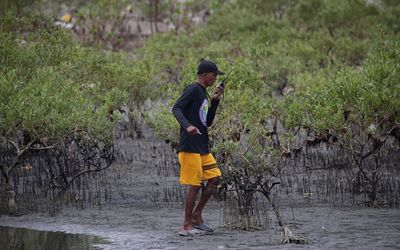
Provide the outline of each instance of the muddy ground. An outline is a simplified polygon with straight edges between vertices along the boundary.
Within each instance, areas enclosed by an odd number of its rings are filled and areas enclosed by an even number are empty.
[[[112,243],[98,246],[105,249],[400,249],[400,214],[398,210],[388,209],[378,209],[334,207],[321,204],[294,208],[295,221],[293,218],[291,209],[285,209],[287,220],[293,232],[306,234],[313,240],[313,244],[303,245],[280,245],[278,232],[272,218],[271,227],[263,231],[246,231],[230,230],[220,227],[219,210],[215,205],[209,207],[205,213],[205,217],[211,225],[217,227],[215,232],[191,237],[183,237],[176,235],[183,217],[180,206],[169,206],[156,207],[139,204],[128,203],[116,205],[99,210],[89,210],[79,211],[75,209],[67,209],[59,216],[50,218],[45,215],[37,214],[18,217],[1,217],[0,225],[29,228],[50,231],[59,231],[100,236],[110,241]]]
[[[287,223],[294,234],[308,236],[314,243],[306,245],[281,245],[276,219],[268,204],[264,215],[267,229],[259,231],[244,231],[231,229],[224,227],[223,214],[223,203],[213,199],[206,208],[204,215],[206,222],[217,229],[212,233],[206,233],[190,237],[182,237],[177,234],[183,219],[183,211],[182,196],[184,192],[177,183],[178,167],[175,154],[171,148],[162,141],[156,138],[150,129],[142,128],[140,132],[127,129],[124,133],[116,133],[115,147],[117,151],[117,159],[114,166],[107,173],[112,193],[111,202],[82,209],[77,209],[71,205],[66,207],[56,216],[50,216],[45,212],[12,217],[4,216],[0,217],[0,226],[20,227],[41,230],[94,235],[107,239],[110,243],[96,246],[105,249],[300,249],[400,249],[400,210],[385,208],[379,209],[360,206],[335,206],[331,203],[325,203],[317,200],[313,197],[307,199],[294,195],[286,197],[281,202],[281,210]]]

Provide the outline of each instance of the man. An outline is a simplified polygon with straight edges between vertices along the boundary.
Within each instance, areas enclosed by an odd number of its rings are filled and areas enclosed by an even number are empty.
[[[197,81],[185,88],[182,94],[173,107],[172,112],[180,124],[180,138],[178,148],[178,156],[181,167],[179,180],[182,185],[189,185],[188,191],[185,203],[185,211],[183,227],[178,234],[184,236],[192,235],[198,232],[196,229],[212,232],[214,230],[204,223],[202,216],[202,211],[217,185],[221,173],[213,156],[210,152],[208,132],[207,127],[211,126],[215,116],[217,107],[219,103],[219,98],[224,91],[223,87],[219,86],[213,92],[210,105],[207,96],[206,88],[212,86],[216,80],[217,76],[225,74],[218,70],[217,65],[211,61],[204,60],[198,65],[197,72]],[[201,194],[200,199],[196,207],[196,197],[205,180],[207,183]]]

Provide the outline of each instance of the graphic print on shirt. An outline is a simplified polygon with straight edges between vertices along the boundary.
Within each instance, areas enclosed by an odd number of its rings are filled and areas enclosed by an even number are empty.
[[[199,113],[199,117],[202,124],[206,127],[207,127],[207,123],[206,122],[207,118],[208,106],[208,101],[206,97],[203,102],[201,106],[200,105]]]

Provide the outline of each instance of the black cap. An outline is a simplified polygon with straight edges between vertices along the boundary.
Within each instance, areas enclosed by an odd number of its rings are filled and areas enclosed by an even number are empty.
[[[198,74],[200,74],[212,72],[218,75],[224,75],[225,73],[221,71],[219,71],[217,66],[214,62],[205,60],[203,62],[202,60],[198,66],[197,73]]]

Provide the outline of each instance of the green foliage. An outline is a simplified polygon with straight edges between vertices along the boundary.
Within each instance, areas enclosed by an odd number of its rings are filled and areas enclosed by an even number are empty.
[[[209,4],[212,9],[212,15],[207,24],[185,33],[158,34],[147,40],[143,48],[135,52],[135,63],[128,62],[123,54],[113,53],[104,54],[92,49],[85,49],[74,43],[66,33],[53,27],[42,18],[30,19],[16,19],[6,15],[2,17],[0,38],[3,45],[0,49],[2,93],[6,93],[2,103],[2,121],[8,121],[2,131],[8,131],[9,127],[19,123],[20,116],[3,111],[9,108],[10,99],[14,100],[14,112],[21,101],[13,97],[26,88],[41,92],[30,85],[40,80],[46,84],[47,94],[63,85],[66,86],[55,94],[66,95],[68,91],[82,97],[83,103],[76,101],[75,105],[85,107],[80,112],[89,116],[95,114],[108,120],[121,103],[137,104],[148,98],[152,100],[163,100],[160,109],[157,105],[146,117],[166,139],[177,141],[176,124],[170,112],[173,103],[179,96],[185,86],[195,81],[196,66],[200,58],[213,59],[224,72],[233,69],[217,118],[219,123],[213,130],[213,139],[228,146],[219,148],[230,148],[237,143],[239,133],[241,138],[262,138],[265,133],[265,122],[274,117],[281,117],[288,128],[304,125],[321,131],[327,129],[340,131],[352,122],[375,123],[382,117],[390,117],[391,121],[396,122],[398,93],[397,81],[398,77],[397,62],[387,54],[397,53],[393,41],[398,40],[398,26],[399,2],[389,0],[371,3],[362,0],[342,1],[330,1],[302,0],[298,1],[264,0],[245,1],[191,1],[183,8],[173,1],[161,1],[159,10],[161,16],[172,11],[188,11],[192,9],[200,9]],[[80,4],[79,15],[97,17],[92,24],[102,24],[100,19],[109,18],[115,21],[122,16],[120,11],[132,2],[126,1],[97,1],[93,3]],[[131,8],[140,8],[144,14],[149,6],[134,2]],[[97,125],[110,123],[98,122],[94,116],[79,126],[88,127],[89,121],[96,121]],[[36,120],[34,113],[28,118]],[[43,107],[40,112],[49,112]],[[167,9],[166,3],[171,4]]]
[[[148,76],[137,70],[131,70],[132,65],[122,54],[102,53],[93,49],[87,49],[74,42],[68,34],[56,27],[52,26],[46,18],[36,16],[20,18],[16,18],[11,15],[5,15],[0,18],[0,43],[5,46],[0,47],[1,62],[0,75],[1,90],[0,95],[0,132],[2,137],[12,136],[17,131],[22,130],[28,133],[33,138],[46,138],[50,141],[58,140],[69,131],[73,130],[86,131],[93,137],[109,140],[111,136],[111,129],[118,120],[118,109],[129,100],[129,92],[133,98],[141,98],[140,86]]]
[[[32,10],[32,8],[37,2],[37,0],[3,0],[1,1],[0,2],[0,15],[7,13],[9,11],[13,11],[15,14],[20,15],[24,12],[29,11],[27,10]]]
[[[400,44],[398,40],[388,42],[372,54],[371,56],[366,62],[364,69],[364,84],[362,87],[363,94],[359,104],[361,113],[365,114],[368,120],[375,120],[384,117],[390,119],[391,123],[400,123],[400,63],[398,59],[400,55]]]
[[[179,138],[179,124],[171,114],[171,107],[170,109],[171,104],[167,105],[163,105],[159,106],[157,110],[155,109],[151,111],[146,113],[146,119],[149,125],[158,129],[159,135],[162,139],[170,141],[174,143],[178,142]]]
[[[224,175],[240,182],[244,181],[269,193],[272,186],[268,186],[275,162],[281,155],[289,156],[297,138],[292,131],[303,127],[317,135],[327,135],[348,147],[354,157],[352,164],[361,168],[362,160],[380,147],[389,133],[394,133],[400,122],[399,24],[400,2],[393,0],[372,1],[358,0],[309,0],[187,1],[185,5],[172,0],[160,1],[158,19],[170,14],[169,21],[182,27],[170,33],[158,34],[146,40],[144,47],[135,51],[134,62],[128,61],[122,53],[106,53],[82,47],[63,31],[52,26],[50,21],[42,17],[19,18],[31,1],[22,0],[23,5],[14,7],[7,0],[8,8],[14,11],[13,15],[1,15],[0,23],[0,141],[9,138],[22,131],[34,138],[57,141],[70,130],[87,131],[92,138],[111,139],[111,129],[119,118],[118,108],[127,102],[132,108],[146,100],[156,105],[143,115],[165,140],[176,146],[179,134],[179,125],[171,113],[171,107],[187,85],[195,81],[197,64],[201,58],[214,60],[224,72],[234,70],[227,83],[210,136],[217,159],[231,170]],[[150,1],[111,1],[99,0],[91,2],[79,1],[78,26],[89,28],[87,44],[116,49],[121,47],[124,31],[118,27],[126,20],[128,8],[140,9],[145,18],[150,18]],[[194,28],[188,24],[191,10],[203,9],[209,4],[211,16],[206,24]],[[365,176],[373,187],[376,179]],[[378,172],[374,170],[369,173],[373,177]]]
[[[393,125],[399,122],[400,107],[399,104],[400,88],[399,61],[395,59],[399,57],[400,49],[398,41],[384,42],[387,44],[372,52],[361,69],[357,68],[345,67],[340,71],[329,81],[325,83],[320,83],[319,87],[308,88],[295,98],[291,97],[286,98],[283,108],[286,108],[286,121],[289,126],[305,126],[321,132],[328,130],[333,131],[337,134],[344,132],[350,133],[353,123],[363,127],[367,133],[368,127],[372,124],[376,125],[384,119]]]
[[[195,80],[195,68],[200,57],[215,60],[223,71],[235,70],[228,82],[225,95],[217,116],[218,125],[213,128],[211,136],[215,142],[215,150],[236,150],[240,141],[251,138],[264,138],[266,131],[265,122],[275,117],[280,117],[287,128],[305,126],[320,131],[346,131],[354,123],[362,123],[365,128],[383,117],[398,115],[398,87],[392,85],[398,82],[396,73],[384,72],[396,72],[398,63],[387,59],[378,59],[378,51],[384,54],[391,50],[389,45],[399,38],[396,21],[399,3],[387,1],[381,4],[369,3],[361,0],[343,1],[319,1],[311,0],[289,1],[268,1],[254,0],[240,1],[212,2],[213,14],[208,23],[187,34],[166,34],[150,38],[139,53],[141,59],[148,65],[152,75],[161,76],[151,79],[149,86],[157,86],[148,92],[150,97],[168,100],[168,109],[152,110],[152,116],[163,120],[154,125],[162,133],[176,127],[176,123],[170,121],[170,109],[173,103],[179,96],[183,88]],[[383,83],[391,87],[381,88]],[[378,60],[389,60],[383,63]],[[175,136],[169,139],[176,140]]]

